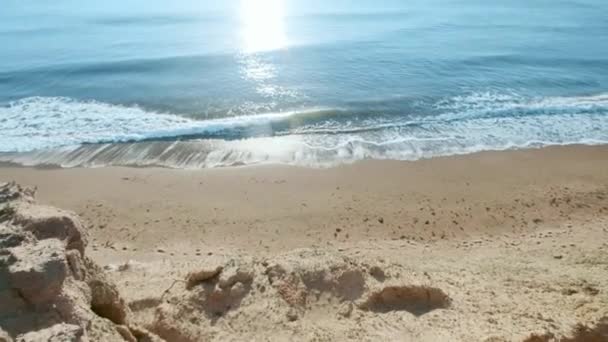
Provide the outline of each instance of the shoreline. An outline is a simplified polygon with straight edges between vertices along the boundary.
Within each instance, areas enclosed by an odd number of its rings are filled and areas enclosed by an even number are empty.
[[[390,157],[386,154],[370,154],[365,157],[355,156],[353,151],[332,150],[333,157],[307,159],[307,152],[301,149],[292,151],[282,150],[282,143],[265,146],[250,140],[211,140],[207,141],[189,140],[161,141],[154,141],[86,144],[69,147],[67,151],[62,148],[24,152],[0,152],[0,167],[18,167],[42,169],[110,168],[114,167],[183,170],[225,169],[248,167],[292,167],[308,169],[329,169],[372,162],[413,162],[446,158],[455,158],[480,154],[566,148],[579,148],[608,146],[608,140],[591,140],[586,142],[545,144],[531,142],[522,146],[514,145],[500,147],[463,150],[456,149],[439,153],[429,153],[422,155],[413,152],[407,157],[403,155]],[[213,152],[223,150],[206,144],[218,144],[236,144],[231,147],[225,146],[223,154],[209,157]],[[249,151],[248,147],[257,146]],[[273,152],[264,152],[268,148]]]
[[[608,148],[608,142],[598,142],[596,143],[576,143],[556,144],[528,147],[516,147],[500,149],[492,149],[458,153],[443,155],[437,155],[412,159],[370,158],[350,160],[333,164],[323,164],[323,166],[311,166],[278,162],[263,162],[248,164],[225,165],[206,167],[183,167],[159,165],[154,164],[146,165],[129,164],[84,166],[83,165],[71,166],[62,166],[58,164],[48,163],[43,163],[30,165],[12,161],[0,161],[0,169],[9,168],[20,168],[42,170],[90,169],[117,168],[183,170],[188,171],[220,170],[229,169],[256,168],[274,167],[279,168],[291,168],[315,170],[325,170],[344,167],[356,166],[360,164],[375,163],[412,163],[436,160],[458,158],[463,158],[480,155],[491,154],[532,152],[532,151],[581,149],[581,151]],[[0,156],[8,154],[17,153],[15,152],[0,152]],[[131,144],[131,142],[126,142],[118,144]],[[35,151],[30,151],[24,153],[37,152]]]

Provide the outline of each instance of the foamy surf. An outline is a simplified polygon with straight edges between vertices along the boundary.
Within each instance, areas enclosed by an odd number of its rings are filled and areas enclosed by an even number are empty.
[[[272,114],[261,114],[212,120],[197,120],[176,115],[151,112],[143,109],[95,102],[85,102],[62,98],[30,98],[12,103],[0,109],[0,161],[31,165],[54,165],[63,167],[123,165],[134,166],[159,166],[177,168],[200,168],[273,163],[317,167],[326,167],[367,159],[411,160],[484,151],[576,144],[608,144],[608,94],[571,97],[526,97],[516,94],[499,94],[487,92],[442,99],[426,106],[430,113],[393,113],[366,116],[362,112],[339,110],[296,111]]]
[[[32,97],[9,103],[6,107],[0,107],[0,152],[22,152],[83,144],[132,142],[159,139],[224,136],[239,134],[246,137],[248,133],[260,135],[269,134],[265,128],[272,124],[293,116],[310,114],[321,110],[312,110],[259,114],[211,120],[195,120],[172,114],[147,111],[136,106],[131,107],[104,103],[96,101],[82,101],[61,97]]]

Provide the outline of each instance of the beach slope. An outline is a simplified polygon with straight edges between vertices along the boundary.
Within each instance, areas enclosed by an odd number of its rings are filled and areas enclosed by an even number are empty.
[[[80,216],[89,239],[86,254],[103,268],[129,306],[129,323],[168,341],[267,339],[276,340],[359,340],[364,339],[430,341],[442,340],[465,341],[606,341],[608,337],[608,151],[607,147],[572,146],[504,152],[491,152],[410,162],[370,161],[329,169],[311,169],[277,166],[200,170],[176,170],[152,168],[40,169],[7,166],[0,168],[0,179],[37,187],[37,201],[73,211]]]

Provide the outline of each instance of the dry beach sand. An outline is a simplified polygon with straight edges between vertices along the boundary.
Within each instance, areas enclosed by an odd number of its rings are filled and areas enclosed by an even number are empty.
[[[328,169],[310,169],[282,166],[259,166],[221,169],[181,170],[151,168],[41,169],[6,166],[0,168],[0,180],[37,187],[36,202],[72,211],[79,216],[88,239],[86,255],[105,269],[105,276],[114,283],[128,307],[128,324],[137,339],[160,337],[169,341],[277,340],[528,341],[608,341],[608,147],[570,146],[505,152],[488,152],[412,162],[370,161]]]

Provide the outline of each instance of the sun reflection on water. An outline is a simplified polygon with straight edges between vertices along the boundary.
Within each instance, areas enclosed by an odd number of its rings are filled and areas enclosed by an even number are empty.
[[[240,22],[241,50],[237,58],[241,67],[241,77],[246,81],[254,84],[257,95],[261,97],[258,104],[270,111],[280,111],[281,103],[302,97],[297,91],[278,84],[279,74],[279,69],[275,66],[274,59],[279,57],[268,52],[287,48],[288,42],[285,26],[285,0],[241,0],[239,10]]]
[[[287,46],[287,37],[285,31],[284,14],[284,5],[283,0],[241,0],[240,11],[241,31],[243,42],[243,51],[246,53],[253,53],[263,51],[282,49]]]

